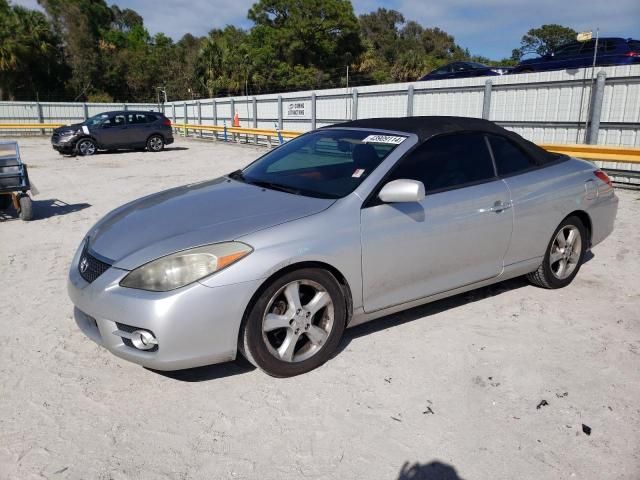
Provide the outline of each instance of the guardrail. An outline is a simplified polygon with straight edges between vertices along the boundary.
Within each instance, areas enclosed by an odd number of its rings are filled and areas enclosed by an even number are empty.
[[[245,136],[247,143],[250,135],[253,139],[256,145],[258,142],[258,137],[265,137],[269,146],[273,146],[272,139],[274,137],[278,138],[278,143],[283,144],[285,138],[294,138],[302,134],[302,132],[283,130],[275,130],[244,127],[228,127],[225,125],[214,125],[186,124],[182,123],[172,125],[178,132],[182,132],[183,136],[188,136],[189,130],[198,131],[201,137],[203,131],[213,132],[217,139],[217,134],[223,134],[223,141],[229,141],[229,135],[234,142],[241,135]]]
[[[541,147],[553,152],[560,153],[574,157],[593,160],[603,160],[628,163],[640,163],[640,148],[628,147],[601,146],[597,145],[568,145],[546,144],[540,144]]]
[[[52,123],[0,123],[0,130],[32,130],[53,129],[61,126],[64,124]]]

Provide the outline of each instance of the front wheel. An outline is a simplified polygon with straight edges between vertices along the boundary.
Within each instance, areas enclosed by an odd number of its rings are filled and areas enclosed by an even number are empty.
[[[83,156],[89,156],[95,154],[97,150],[97,147],[95,143],[92,139],[86,138],[80,140],[77,145],[76,149],[79,154]]]
[[[556,229],[547,248],[542,264],[536,271],[527,275],[528,280],[535,285],[550,289],[562,288],[570,284],[577,274],[581,266],[587,246],[587,232],[581,220],[575,216],[569,216]]]
[[[342,289],[333,275],[325,270],[313,269],[301,269],[279,277],[266,287],[251,307],[242,325],[239,340],[239,347],[244,356],[253,364],[272,376],[279,377],[288,377],[301,374],[316,368],[326,362],[338,346],[344,330],[347,316],[346,303]]]
[[[151,151],[152,152],[158,152],[164,149],[164,139],[159,135],[152,135],[147,141],[147,150]]]

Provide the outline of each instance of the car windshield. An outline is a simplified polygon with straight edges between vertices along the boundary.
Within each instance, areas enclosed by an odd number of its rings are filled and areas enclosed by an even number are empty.
[[[348,195],[401,143],[406,140],[407,136],[381,134],[372,131],[327,129],[314,132],[292,140],[262,157],[241,171],[233,172],[230,177],[247,183],[300,195],[336,199]]]
[[[100,125],[109,119],[109,116],[106,114],[100,114],[89,118],[82,123],[83,125],[92,126],[96,126]]]

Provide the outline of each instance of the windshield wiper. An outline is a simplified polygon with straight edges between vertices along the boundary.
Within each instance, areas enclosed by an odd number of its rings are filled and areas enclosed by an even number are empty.
[[[271,182],[255,180],[251,180],[246,182],[248,183],[257,186],[279,191],[281,191],[298,195],[300,194],[300,190]]]

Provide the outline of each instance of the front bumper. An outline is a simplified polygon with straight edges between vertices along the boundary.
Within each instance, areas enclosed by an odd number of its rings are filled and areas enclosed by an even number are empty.
[[[52,138],[51,142],[52,146],[55,150],[60,152],[67,153],[71,152],[75,149],[75,145],[77,141],[78,137],[76,136],[70,136],[67,141],[63,142],[59,139],[63,137]]]
[[[68,293],[74,305],[74,314],[76,322],[85,335],[117,356],[146,367],[159,370],[177,370],[234,360],[237,352],[238,332],[245,308],[259,284],[259,280],[212,288],[196,283],[171,292],[152,292],[120,287],[119,282],[129,272],[111,267],[90,284],[80,276],[77,268],[80,252],[78,252],[71,265],[68,282]],[[151,331],[159,343],[156,351],[139,350],[112,332],[122,330],[123,326]]]

